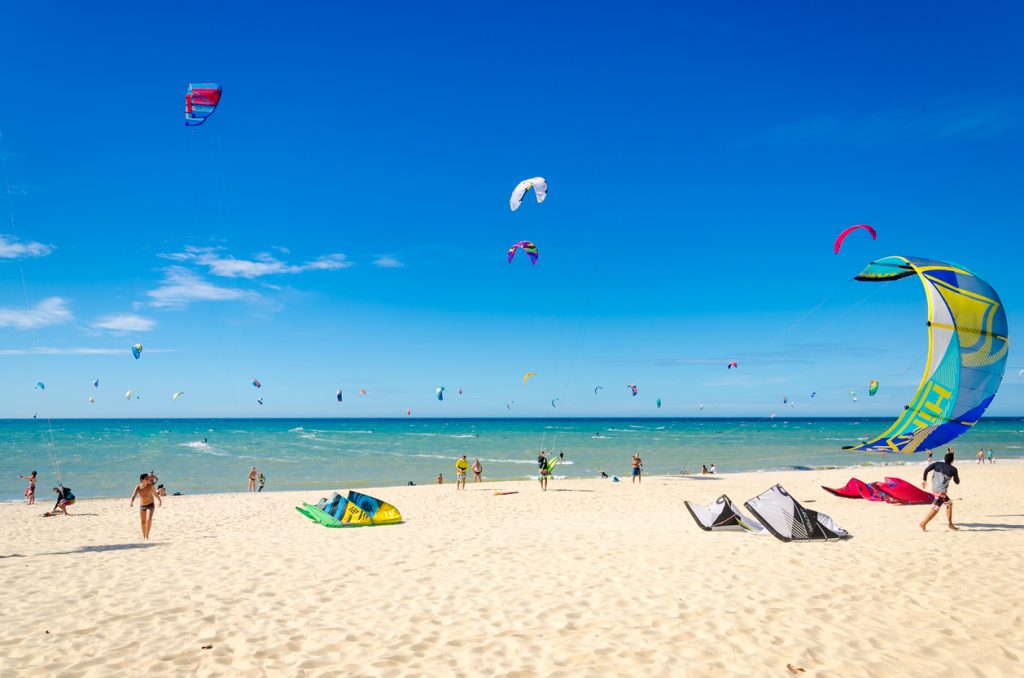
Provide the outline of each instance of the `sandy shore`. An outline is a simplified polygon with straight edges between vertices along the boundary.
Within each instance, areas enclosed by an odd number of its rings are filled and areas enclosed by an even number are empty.
[[[160,675],[788,675],[787,663],[804,668],[808,676],[1024,675],[1024,609],[1020,578],[1024,568],[1024,464],[1004,461],[993,466],[960,465],[963,483],[953,491],[959,532],[948,531],[940,515],[925,534],[916,527],[926,509],[838,499],[818,487],[843,485],[853,471],[771,472],[684,478],[649,477],[640,486],[597,480],[556,481],[545,494],[532,482],[484,483],[457,493],[453,484],[366,490],[399,506],[407,522],[399,526],[329,531],[301,517],[292,507],[330,493],[291,492],[169,497],[155,518],[152,542],[140,542],[137,512],[124,500],[82,500],[69,518],[38,518],[48,506],[0,505],[0,675],[106,676],[130,672]],[[709,503],[724,492],[740,503],[777,482],[855,535],[843,543],[785,544],[769,536],[701,532],[686,512],[682,499]],[[917,482],[922,467],[855,470],[867,482],[891,474]],[[495,486],[519,493],[494,496]]]

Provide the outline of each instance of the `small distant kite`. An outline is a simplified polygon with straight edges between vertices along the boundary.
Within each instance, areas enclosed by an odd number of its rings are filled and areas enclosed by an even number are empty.
[[[136,343],[131,347],[132,354],[137,361],[140,357],[143,350],[143,345],[140,343]]]
[[[222,88],[218,83],[189,83],[186,95],[185,118],[185,126],[197,126],[203,124],[209,116],[213,114],[221,98]]]
[[[337,390],[336,395],[337,402],[343,402],[343,392],[341,389]]]
[[[656,407],[660,409],[662,405],[662,402],[660,398],[659,397],[656,401]]]
[[[632,390],[632,395],[635,397],[638,393],[638,389],[636,385],[635,384],[631,384],[626,387]]]
[[[94,388],[98,388],[99,384],[99,380],[98,379],[93,382],[93,384]]]
[[[262,388],[262,384],[261,381],[257,378],[253,378],[251,382],[252,386],[256,387],[258,389]]]
[[[512,245],[509,249],[507,254],[508,262],[511,264],[517,249],[521,248],[529,257],[533,265],[536,264],[539,256],[539,252],[535,244],[531,241],[523,240]]]
[[[511,410],[511,408],[514,403],[514,401],[509,401],[506,405],[507,409],[510,410]]]
[[[260,398],[258,400],[257,398],[257,402],[261,407],[263,404],[263,400],[264,399]]]
[[[88,402],[92,404],[95,404],[95,399],[92,395],[88,398]]]
[[[598,386],[594,388],[594,393],[596,396],[599,390],[603,390],[603,386]]]
[[[856,230],[861,229],[867,230],[870,234],[873,240],[877,239],[875,230],[870,226],[865,224],[861,224],[846,228],[839,234],[834,243],[834,252],[838,255],[841,247],[847,236]]]
[[[37,382],[35,386],[35,389],[40,390],[45,390],[45,384],[42,382]]]
[[[853,401],[856,402],[858,401],[856,391],[852,390],[851,389],[850,394],[851,396]]]
[[[128,390],[125,394],[125,399],[127,400],[131,400],[132,396],[132,390]]]
[[[703,410],[704,409],[704,405],[705,404],[701,403],[699,405],[699,410]]]
[[[436,388],[436,394],[437,398],[439,401],[443,401],[443,395],[445,390],[445,386],[440,386]]]
[[[364,396],[367,394],[366,390],[362,389],[360,389],[358,393],[359,393],[360,396]]]
[[[810,395],[810,398],[814,398],[816,396],[816,392],[812,392]]]
[[[537,375],[536,374],[535,372],[530,371],[526,373],[523,377],[523,382],[525,386],[526,384],[528,379]]]
[[[785,395],[783,397],[783,404],[787,404],[788,402],[788,397],[789,396]]]
[[[407,416],[411,416],[411,408],[407,408],[406,413]]]
[[[172,401],[177,401],[179,397],[180,397],[185,394],[184,393],[179,391],[180,392],[175,392],[172,397]]]
[[[736,361],[728,362],[727,369],[738,368],[738,364]]]
[[[873,396],[877,393],[879,386],[879,381],[872,379],[869,383],[869,396]]]
[[[556,406],[556,404],[560,399],[556,397],[557,398],[552,399],[551,401],[551,405],[554,409]]]
[[[463,391],[462,387],[459,387],[457,392],[458,392],[459,395],[462,395]]]
[[[527,192],[533,187],[536,197],[538,203],[543,203],[547,194],[547,185],[546,180],[542,177],[534,177],[534,178],[523,180],[514,188],[509,201],[511,210],[514,212],[519,208]]]

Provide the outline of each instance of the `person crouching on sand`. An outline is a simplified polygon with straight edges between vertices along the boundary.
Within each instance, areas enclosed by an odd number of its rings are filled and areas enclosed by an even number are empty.
[[[935,517],[940,507],[945,503],[949,529],[958,529],[954,524],[952,518],[952,504],[947,492],[951,479],[958,485],[960,481],[958,471],[953,465],[954,453],[950,451],[945,454],[943,462],[935,462],[927,466],[923,475],[922,488],[925,488],[928,474],[934,471],[932,482],[932,488],[935,498],[926,517],[918,526],[925,532],[927,524]]]
[[[144,539],[148,539],[149,536],[156,504],[162,506],[162,501],[154,485],[150,479],[151,474],[140,474],[140,482],[135,488],[130,500],[130,507],[134,506],[134,502],[137,496],[140,502],[140,516],[142,535]]]
[[[74,495],[69,488],[61,485],[52,489],[57,495],[57,499],[54,508],[49,512],[43,515],[50,516],[59,514],[68,515],[67,507],[74,504],[76,500]]]

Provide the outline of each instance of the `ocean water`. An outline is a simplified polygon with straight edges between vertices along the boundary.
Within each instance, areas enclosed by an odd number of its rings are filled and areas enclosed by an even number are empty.
[[[25,484],[17,474],[39,471],[39,499],[44,504],[58,476],[81,497],[129,496],[140,474],[154,469],[169,492],[200,493],[246,490],[248,468],[256,465],[267,477],[267,490],[321,489],[435,483],[438,473],[453,482],[455,460],[461,455],[481,459],[486,480],[533,478],[539,449],[565,453],[565,461],[556,468],[556,478],[629,474],[632,453],[641,453],[646,475],[699,472],[702,464],[716,464],[720,472],[831,466],[922,463],[926,455],[869,455],[840,449],[889,426],[889,419],[642,419],[286,419],[0,420],[0,502],[21,500]],[[961,463],[971,460],[979,447],[995,449],[996,459],[1024,457],[1024,418],[987,418],[954,443]]]

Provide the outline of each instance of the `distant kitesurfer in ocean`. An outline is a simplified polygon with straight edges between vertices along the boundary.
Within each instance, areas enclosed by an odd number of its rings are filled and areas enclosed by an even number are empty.
[[[952,518],[952,504],[947,492],[951,479],[958,485],[960,481],[958,471],[953,464],[954,454],[951,449],[945,454],[943,462],[935,462],[927,466],[923,474],[922,489],[926,486],[928,474],[934,471],[932,482],[932,490],[935,498],[926,517],[918,526],[925,532],[928,523],[935,517],[941,506],[945,503],[949,529],[958,529],[954,524]]]

